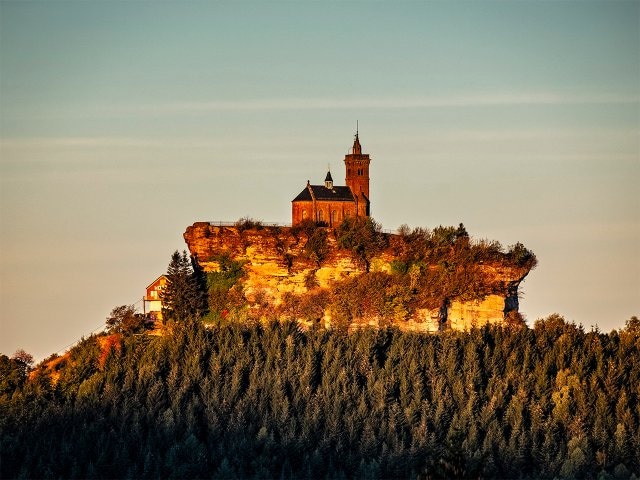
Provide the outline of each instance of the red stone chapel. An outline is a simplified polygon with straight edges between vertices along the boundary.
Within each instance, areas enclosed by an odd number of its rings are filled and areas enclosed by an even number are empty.
[[[346,171],[345,186],[334,186],[330,170],[327,174],[323,185],[311,185],[309,181],[304,189],[292,202],[292,226],[307,220],[325,224],[329,226],[337,226],[347,217],[368,217],[370,213],[369,186],[369,169],[370,159],[369,154],[363,154],[359,139],[358,133],[356,133],[351,153],[347,154],[344,160]]]

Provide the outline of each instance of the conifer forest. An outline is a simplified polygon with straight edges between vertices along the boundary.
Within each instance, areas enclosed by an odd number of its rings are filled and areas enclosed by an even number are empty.
[[[304,331],[293,321],[205,326],[200,322],[176,322],[164,336],[115,333],[86,337],[52,369],[37,368],[29,373],[20,359],[0,356],[0,478],[483,478],[637,478],[640,467],[640,324],[634,316],[624,329],[607,333],[585,330],[556,315],[535,322],[532,328],[487,326],[467,332],[448,331],[430,335],[402,332],[392,328],[351,332],[313,328]]]

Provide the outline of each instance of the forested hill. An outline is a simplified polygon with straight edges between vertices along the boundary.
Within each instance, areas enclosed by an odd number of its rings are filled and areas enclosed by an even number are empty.
[[[488,326],[470,331],[424,335],[389,329],[356,331],[352,334],[316,329],[303,332],[293,323],[220,326],[205,330],[199,323],[178,324],[171,334],[159,337],[120,334],[87,338],[74,347],[53,380],[50,370],[36,369],[28,380],[19,362],[0,356],[0,478],[353,478],[481,478],[635,478],[640,468],[640,328],[637,318],[630,319],[625,329],[605,334],[595,331],[587,332],[555,315],[529,329]]]

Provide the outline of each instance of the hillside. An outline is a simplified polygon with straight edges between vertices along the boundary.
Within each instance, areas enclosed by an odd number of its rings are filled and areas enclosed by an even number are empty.
[[[11,358],[0,354],[0,478],[417,478],[638,478],[640,463],[640,321],[634,316],[623,330],[604,334],[596,330],[589,332],[555,314],[527,327],[518,311],[518,286],[538,261],[521,243],[505,249],[497,242],[471,240],[463,226],[383,232],[373,220],[346,222],[335,229],[306,225],[291,228],[267,226],[247,220],[226,226],[198,223],[186,230],[185,239],[197,264],[177,252],[171,258],[182,263],[188,278],[204,281],[210,313],[205,317],[174,315],[150,334],[146,317],[136,314],[133,306],[116,307],[107,321],[108,332],[84,338],[61,357],[55,355],[31,370],[27,355]]]
[[[221,225],[199,222],[187,228],[184,237],[190,252],[209,275],[211,311],[230,313],[237,318],[287,318],[349,328],[394,325],[404,330],[430,332],[449,329],[464,330],[487,324],[500,324],[520,321],[518,298],[520,284],[537,262],[534,254],[518,243],[505,251],[497,241],[472,240],[463,226],[409,229],[403,226],[398,234],[384,233],[374,220],[346,220],[337,228],[325,228],[310,224],[293,227],[264,226],[257,222],[245,220],[232,225]]]
[[[205,329],[200,322],[178,324],[163,337],[130,335],[94,336],[83,340],[58,363],[54,382],[48,369],[37,368],[28,380],[18,364],[0,355],[0,478],[593,478],[634,478],[640,467],[640,330],[637,319],[621,332],[587,332],[555,315],[529,329],[488,326],[467,333],[451,331],[433,335],[421,335],[396,329],[363,329],[350,333],[313,328],[303,331],[293,322],[246,325],[233,324]]]

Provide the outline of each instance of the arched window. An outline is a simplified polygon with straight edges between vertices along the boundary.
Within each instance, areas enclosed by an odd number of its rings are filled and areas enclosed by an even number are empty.
[[[339,220],[339,218],[338,211],[334,210],[332,213],[332,222],[333,224],[337,224]]]
[[[307,211],[305,210],[303,210],[302,215],[302,219],[305,220],[307,219]]]
[[[321,222],[324,220],[323,216],[323,212],[320,208],[318,211],[318,221]]]

